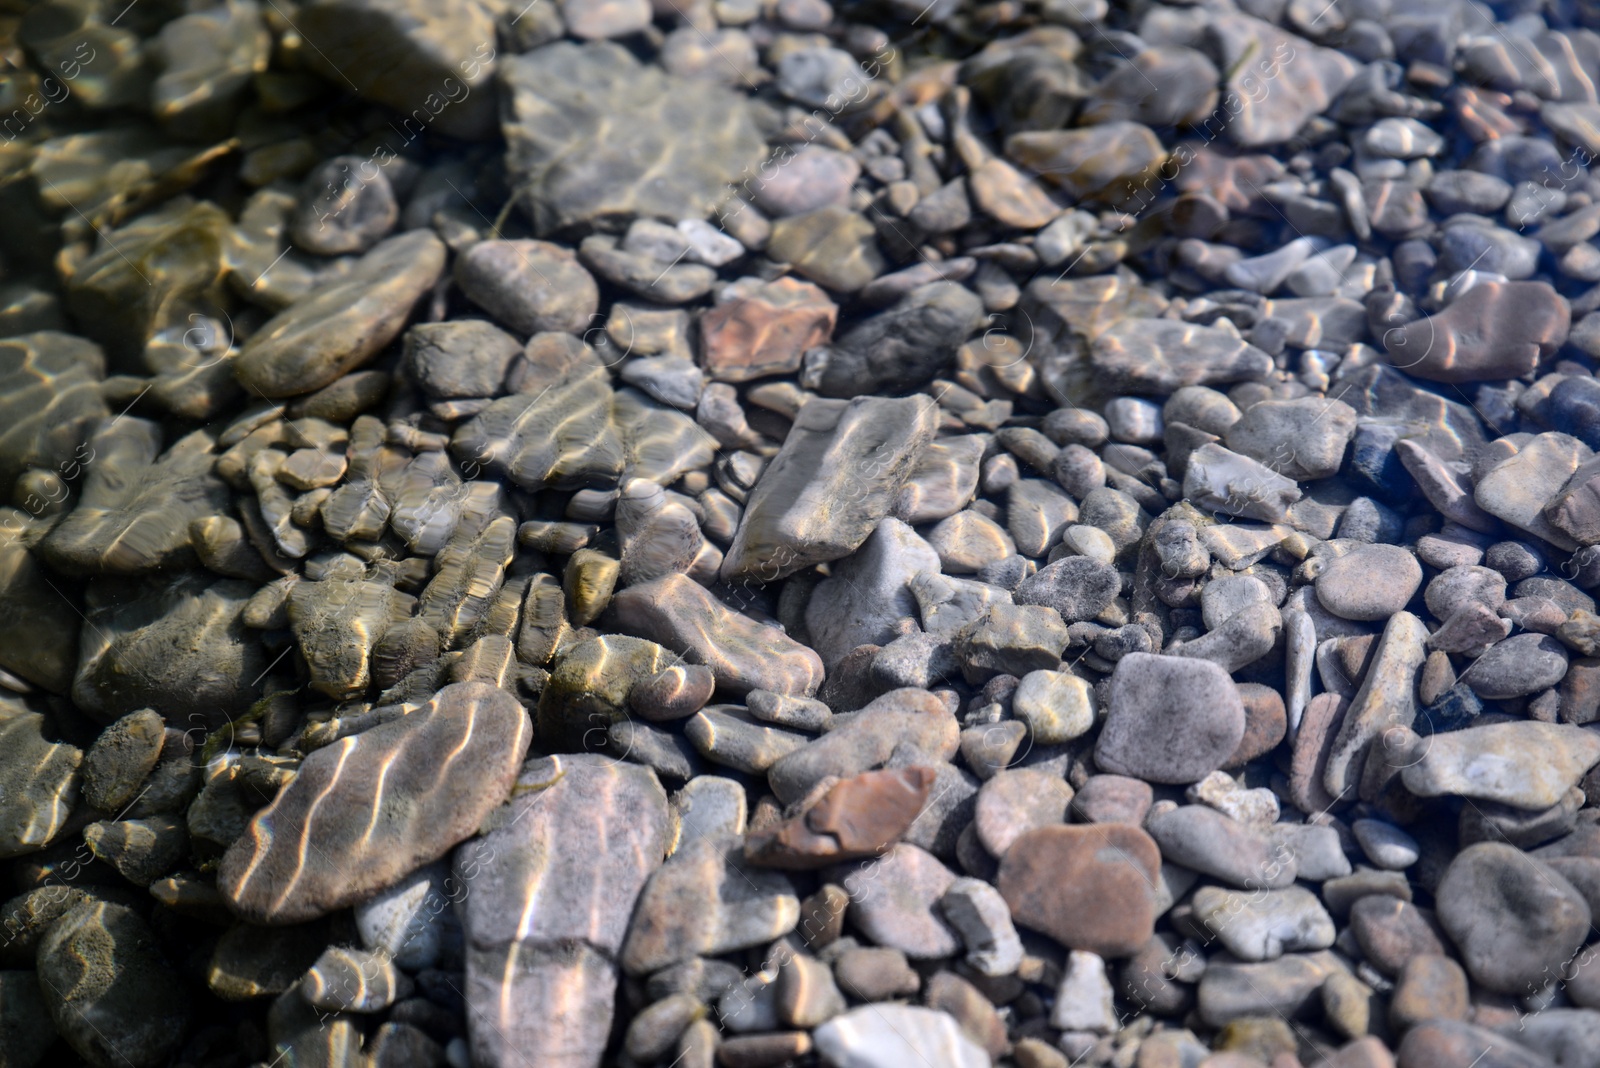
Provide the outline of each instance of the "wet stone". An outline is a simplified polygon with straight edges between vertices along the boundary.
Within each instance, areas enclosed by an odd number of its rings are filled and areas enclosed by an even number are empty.
[[[519,1057],[544,1051],[597,1064],[608,1037],[618,976],[616,964],[636,897],[664,854],[668,820],[666,796],[651,771],[597,755],[539,758],[522,767],[511,800],[492,831],[458,849],[454,869],[466,887],[462,915],[468,941],[466,986],[468,1026],[475,1061],[509,1065]]]
[[[778,455],[770,462],[752,492],[721,570],[724,582],[772,582],[810,565],[847,556],[861,545],[889,511],[934,430],[938,410],[926,397],[900,399],[864,398],[849,402],[819,398],[807,402]],[[808,505],[813,500],[842,501],[845,505],[820,514]]]
[[[911,767],[866,773],[840,781],[810,807],[776,827],[749,835],[744,846],[747,861],[765,866],[799,870],[880,854],[894,844],[920,815],[934,781],[932,768]]]
[[[1565,342],[1571,320],[1567,302],[1543,282],[1487,282],[1474,287],[1439,314],[1392,329],[1382,339],[1391,362],[1416,377],[1443,382],[1465,382],[1517,376],[1531,371],[1538,360]]]
[[[411,980],[398,970],[387,955],[366,950],[330,946],[317,960],[300,983],[300,989],[309,1004],[323,1011],[368,1013],[380,1011],[408,995],[412,988]]]
[[[1532,811],[1556,805],[1594,763],[1600,760],[1600,735],[1569,725],[1526,721],[1478,727],[1432,735],[1419,759],[1401,773],[1407,789],[1420,796],[1458,795],[1503,803]]]
[[[532,194],[524,202],[541,232],[624,214],[672,219],[703,218],[721,197],[726,184],[759,162],[765,146],[743,100],[708,82],[683,80],[639,64],[621,47],[608,43],[572,44],[563,41],[501,63],[499,73],[507,98],[502,126],[509,145],[508,164],[515,180]],[[615,117],[628,115],[626,132],[614,128]]]
[[[961,944],[938,908],[938,902],[956,878],[937,858],[917,846],[902,841],[873,859],[842,871],[837,880],[851,897],[849,922],[875,944],[899,950],[912,959],[936,959],[953,955]]]
[[[672,575],[621,591],[613,602],[619,627],[636,632],[711,668],[719,684],[736,693],[756,689],[807,695],[814,693],[824,677],[821,661],[810,649],[794,641],[775,628],[764,626],[712,598],[704,588],[683,575]]]
[[[974,814],[974,827],[979,841],[993,857],[1002,857],[1019,836],[1031,830],[1065,824],[1074,796],[1072,788],[1064,779],[1038,768],[1014,767],[1001,770],[988,780],[979,791]]]
[[[775,220],[766,251],[769,256],[788,264],[809,280],[834,291],[849,293],[862,289],[884,271],[885,261],[875,242],[875,227],[863,216],[836,205]]]
[[[457,842],[471,834],[508,790],[532,734],[526,715],[508,693],[482,683],[460,683],[442,690],[426,707],[310,754],[289,786],[251,821],[249,830],[224,856],[219,883],[234,910],[254,922],[289,923],[314,918],[363,898],[423,864],[435,860]],[[408,797],[404,821],[379,819],[401,791]],[[307,852],[306,841],[320,843],[320,849]]]
[[[799,902],[789,878],[784,873],[745,864],[742,843],[737,836],[700,839],[681,848],[651,876],[639,898],[619,960],[628,975],[642,975],[696,956],[711,956],[766,943],[794,929],[799,917]]]
[[[1219,666],[1200,660],[1136,653],[1121,658],[1112,677],[1105,724],[1096,747],[1096,762],[1106,771],[1158,782],[1194,782],[1222,765],[1239,745],[1244,733],[1244,711],[1235,685]]]
[[[0,766],[0,856],[14,857],[41,849],[62,831],[77,800],[82,752],[70,745],[45,739],[46,718],[10,702],[0,703],[0,737],[7,757]]]
[[[770,375],[792,373],[800,369],[803,352],[830,339],[837,316],[837,308],[819,287],[788,277],[769,282],[743,278],[719,291],[717,304],[700,318],[701,358],[707,372],[718,381],[741,382]]]
[[[1085,827],[1068,826],[1031,830],[1015,841],[1002,858],[997,885],[1018,923],[1043,932],[1070,948],[1089,950],[1105,957],[1125,957],[1138,951],[1151,938],[1155,916],[1155,889],[1161,856],[1154,842],[1139,828],[1108,824]]]
[[[162,956],[150,926],[131,908],[100,902],[85,902],[69,911],[49,929],[38,949],[38,971],[46,1005],[59,1033],[88,1063],[105,1068],[117,1065],[153,1066],[165,1062],[176,1047],[190,1016],[190,998],[176,973]]]
[[[82,767],[84,801],[103,812],[115,812],[132,799],[159,760],[164,739],[165,722],[154,710],[144,709],[122,717],[103,731],[85,755]]]
[[[1128,319],[1109,328],[1096,339],[1091,350],[1091,365],[1104,377],[1108,386],[1119,391],[1143,394],[1168,394],[1184,386],[1228,384],[1266,374],[1272,361],[1265,353],[1224,330],[1163,319]]]
[[[235,373],[245,388],[265,397],[285,397],[319,390],[366,362],[399,335],[416,302],[435,285],[445,265],[445,246],[429,231],[414,231],[381,241],[348,272],[325,286],[316,287],[254,332],[235,362]]]
[[[1381,620],[1404,608],[1414,596],[1422,581],[1422,569],[1412,554],[1399,546],[1375,544],[1358,547],[1351,552],[1329,561],[1317,577],[1316,586],[1318,601],[1327,609],[1342,618],[1357,620]]]
[[[1539,985],[1548,970],[1555,970],[1584,942],[1590,921],[1589,907],[1571,883],[1540,860],[1530,857],[1513,847],[1497,843],[1482,843],[1465,848],[1451,863],[1439,885],[1439,921],[1461,951],[1466,970],[1478,982],[1491,989],[1508,993],[1520,991],[1528,984]]]

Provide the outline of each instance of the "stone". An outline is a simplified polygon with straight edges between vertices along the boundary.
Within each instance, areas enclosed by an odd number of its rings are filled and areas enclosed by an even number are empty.
[[[1436,954],[1425,954],[1408,959],[1397,978],[1389,1009],[1390,1022],[1398,1029],[1408,1028],[1428,1020],[1445,1019],[1466,1020],[1469,1014],[1468,987],[1467,976],[1461,966],[1447,956]]]
[[[816,1049],[828,1063],[839,1068],[889,1068],[910,1063],[924,1063],[942,1068],[984,1068],[991,1063],[988,1053],[968,1036],[948,1013],[926,1008],[894,1004],[874,1004],[855,1008],[830,1020],[813,1032]]]
[[[1291,1019],[1310,1004],[1329,975],[1347,967],[1325,952],[1310,954],[1288,954],[1273,961],[1236,963],[1220,962],[1209,965],[1200,980],[1197,992],[1197,1010],[1208,1025],[1219,1027],[1242,1017],[1275,1015]]]
[[[343,947],[329,947],[315,962],[300,983],[300,991],[313,1008],[329,1012],[378,1012],[409,995],[412,989],[411,980],[397,969],[392,960],[384,953]]]
[[[489,83],[495,68],[494,19],[491,8],[459,0],[420,10],[409,5],[378,0],[321,0],[306,7],[297,23],[308,44],[308,63],[324,77],[359,90],[362,95],[408,116],[411,124],[436,126],[441,132],[457,138],[480,138],[492,130],[494,118],[493,95]]]
[[[1545,282],[1490,282],[1474,286],[1440,313],[1391,329],[1382,339],[1391,364],[1416,377],[1438,382],[1459,383],[1520,376],[1531,371],[1539,360],[1559,347],[1566,339],[1570,325],[1569,304]]]
[[[0,1046],[7,1050],[7,1064],[27,1068],[40,1064],[57,1038],[35,973],[31,971],[8,970],[0,972]]]
[[[1252,405],[1226,430],[1225,441],[1229,449],[1258,461],[1277,472],[1298,481],[1326,478],[1337,473],[1342,463],[1346,449],[1356,430],[1356,412],[1342,401],[1307,397],[1295,400],[1268,400]]]
[[[608,42],[558,43],[500,61],[498,72],[503,94],[502,127],[508,145],[507,166],[515,187],[527,189],[522,201],[540,234],[625,214],[666,219],[705,218],[724,196],[729,183],[760,162],[766,147],[745,99],[707,81],[683,79],[639,63],[621,46]],[[615,119],[625,115],[628,123],[619,130]]]
[[[447,866],[441,863],[424,866],[354,907],[355,922],[365,948],[385,953],[400,967],[410,971],[437,966],[448,929],[455,927],[453,913],[448,913],[453,885],[449,883]]]
[[[1590,921],[1589,907],[1573,885],[1542,861],[1501,843],[1478,843],[1460,851],[1446,870],[1438,887],[1439,922],[1461,950],[1462,960],[1473,980],[1492,990],[1511,993],[1542,985],[1585,941]]]
[[[1407,789],[1419,796],[1455,795],[1497,802],[1528,810],[1546,809],[1556,804],[1600,758],[1600,736],[1581,727],[1521,720],[1431,735],[1419,759],[1400,774]]]
[[[1351,831],[1369,860],[1381,869],[1401,871],[1416,863],[1420,855],[1420,847],[1413,837],[1400,828],[1380,820],[1372,819],[1358,819],[1351,822]]]
[[[851,398],[867,392],[906,388],[930,381],[956,359],[963,341],[985,321],[982,299],[972,290],[950,281],[933,281],[913,288],[890,307],[867,317],[843,332],[834,343],[807,350],[801,375],[801,385],[826,397]]]
[[[1357,546],[1353,551],[1328,561],[1316,579],[1317,600],[1327,609],[1342,618],[1363,621],[1384,620],[1406,607],[1422,584],[1422,568],[1413,554],[1400,546],[1381,544]]]
[[[1294,481],[1247,457],[1212,442],[1203,445],[1190,454],[1183,482],[1184,496],[1198,506],[1214,512],[1256,519],[1271,523],[1282,522],[1288,518],[1288,508],[1303,495]]]
[[[570,249],[544,241],[492,239],[476,243],[458,258],[453,277],[464,296],[519,335],[529,336],[545,332],[581,334],[594,324],[600,299],[596,282]]]
[[[835,880],[850,894],[849,922],[876,945],[897,949],[912,959],[938,959],[952,955],[961,947],[958,938],[943,918],[937,904],[956,878],[934,855],[913,844],[901,841],[872,859],[841,870]]]
[[[838,782],[814,804],[778,825],[746,836],[745,860],[763,866],[799,871],[882,854],[901,838],[921,813],[936,778],[933,769],[913,766],[891,770],[871,771]]]
[[[1172,320],[1128,318],[1111,326],[1094,339],[1090,353],[1091,364],[1108,389],[1124,393],[1164,395],[1186,386],[1227,384],[1265,375],[1271,367],[1271,356],[1224,330]]]
[[[1410,727],[1416,716],[1416,678],[1426,657],[1427,629],[1415,615],[1401,611],[1390,618],[1374,650],[1368,669],[1339,723],[1337,734],[1326,750],[1322,784],[1329,798],[1342,798],[1358,787],[1364,774],[1390,757],[1403,764],[1407,755],[1396,749],[1401,737],[1397,729]]]
[[[8,700],[0,703],[0,738],[6,758],[0,765],[0,857],[16,857],[44,848],[64,829],[77,800],[83,752],[68,744],[46,740],[47,718]]]
[[[1039,130],[1012,134],[1004,144],[1005,155],[1025,170],[1039,175],[1061,190],[1070,201],[1101,200],[1118,206],[1129,201],[1155,174],[1167,158],[1158,138],[1150,128],[1131,121],[1112,121],[1073,130]]]
[[[624,915],[618,922],[628,930],[619,959],[624,972],[638,977],[697,956],[713,956],[767,943],[795,929],[801,907],[790,880],[784,873],[745,864],[739,836],[704,837],[679,849],[650,878],[640,896],[630,923]]]
[[[711,597],[705,588],[684,575],[673,574],[623,590],[613,598],[612,609],[618,628],[658,642],[663,646],[711,668],[719,686],[739,694],[754,689],[811,696],[823,680],[823,665],[816,653],[772,627],[762,625]]]
[[[1093,692],[1086,681],[1069,673],[1050,671],[1035,671],[1023,677],[1013,695],[1012,704],[1014,716],[1025,723],[1034,744],[1045,745],[1063,744],[1086,733],[1093,726],[1096,716],[1096,708]]]
[[[1241,961],[1261,961],[1276,958],[1284,953],[1324,949],[1333,945],[1336,930],[1332,919],[1312,892],[1300,887],[1244,892],[1203,886],[1192,899],[1195,918],[1213,932],[1225,948]]]
[[[996,978],[1013,974],[1022,963],[1024,950],[1013,924],[1009,908],[997,890],[982,879],[959,877],[948,887],[938,903],[946,921],[956,930],[967,950],[965,961],[984,976]]]
[[[665,852],[668,818],[666,795],[651,770],[589,753],[530,760],[517,778],[518,789],[489,833],[462,846],[455,855],[455,874],[464,887],[461,915],[467,937],[466,984],[467,1017],[474,1062],[506,1066],[527,1055],[555,1056],[573,1063],[598,1064],[609,1037],[618,961],[635,903]]]
[[[1456,1020],[1441,1018],[1424,1021],[1411,1028],[1400,1043],[1397,1052],[1400,1068],[1422,1068],[1426,1066],[1483,1064],[1486,1068],[1546,1068],[1554,1062],[1517,1043],[1511,1042],[1497,1031]]]
[[[115,812],[130,801],[158,762],[164,740],[165,722],[154,710],[144,709],[123,717],[101,732],[84,757],[82,767],[83,799],[101,812]]]
[[[1253,890],[1277,890],[1292,884],[1297,873],[1296,852],[1285,843],[1274,843],[1260,828],[1235,820],[1208,806],[1191,804],[1152,814],[1145,825],[1150,837],[1158,844],[1165,860],[1214,877],[1233,886]]]
[[[1479,475],[1474,496],[1477,504],[1483,511],[1567,551],[1578,548],[1577,543],[1548,519],[1545,512],[1546,505],[1563,489],[1566,482],[1592,456],[1587,446],[1569,435],[1553,432],[1536,436],[1511,455],[1504,458]]]
[[[181,862],[189,850],[189,838],[184,821],[167,816],[152,816],[141,819],[95,822],[84,829],[84,841],[93,855],[115,868],[121,876],[137,886],[147,886],[169,872]]]
[[[772,257],[786,264],[811,281],[837,292],[852,293],[864,288],[883,272],[886,263],[876,244],[876,230],[866,217],[839,206],[831,206],[774,220],[766,251]]]
[[[47,931],[38,948],[38,977],[46,1007],[59,1032],[77,1054],[98,1068],[119,1065],[152,1066],[166,1062],[177,1047],[191,1014],[191,1000],[182,982],[160,953],[154,932],[138,913],[126,906],[88,900],[70,909]]]
[[[920,453],[932,438],[937,409],[925,396],[901,399],[863,398],[848,402],[818,398],[805,403],[779,454],[767,466],[750,497],[720,572],[724,582],[772,582],[817,563],[840,559],[859,548],[893,506]],[[813,506],[822,500],[830,503],[825,512]]]
[[[528,347],[540,344],[540,365],[549,378],[538,392],[517,392],[495,400],[454,432],[451,449],[470,473],[487,468],[528,490],[554,486],[574,488],[595,480],[611,482],[623,475],[627,455],[613,415],[614,396],[606,368],[588,345],[562,334],[541,334]]]
[[[995,674],[1024,675],[1035,670],[1056,669],[1069,640],[1068,629],[1054,609],[1044,606],[1030,606],[996,603],[955,635],[955,653],[967,680],[975,684]]]
[[[105,374],[105,356],[98,344],[69,334],[48,330],[0,340],[0,396],[4,396],[4,431],[0,433],[0,485],[13,486],[20,475],[29,468],[53,469],[72,476],[90,454],[82,450],[92,428],[110,413],[98,387]]]
[[[1568,656],[1561,643],[1546,635],[1520,634],[1496,643],[1461,674],[1460,679],[1481,697],[1492,699],[1514,698],[1535,694],[1558,684],[1567,672]]]
[[[918,604],[909,584],[920,575],[935,575],[941,567],[937,552],[908,525],[893,517],[883,518],[862,545],[831,568],[832,574],[816,586],[806,607],[806,626],[810,643],[831,670],[853,649],[864,644],[886,645],[897,638],[901,619],[918,617]]]
[[[1225,671],[1207,661],[1134,652],[1120,659],[1111,679],[1105,722],[1095,749],[1096,763],[1106,771],[1156,782],[1183,783],[1196,781],[1220,767],[1241,743],[1245,726],[1244,709],[1237,690]]]
[[[78,505],[60,521],[36,547],[40,557],[56,569],[71,574],[137,574],[158,569],[182,567],[194,559],[189,533],[190,522],[227,508],[227,486],[211,472],[216,459],[211,437],[202,431],[191,433],[163,450],[161,428],[147,420],[127,418],[107,423],[90,436],[86,446],[100,462],[87,468]]]
[[[472,833],[508,792],[533,734],[526,714],[510,694],[483,683],[459,683],[445,688],[423,708],[309,754],[288,786],[251,820],[247,833],[228,848],[219,873],[219,885],[233,910],[254,923],[293,923],[312,919],[360,900],[439,856]],[[381,818],[394,801],[390,790],[401,791],[407,800],[403,817]]]
[[[255,331],[234,362],[235,373],[245,388],[267,398],[293,396],[319,390],[367,362],[399,335],[418,300],[435,286],[445,266],[445,245],[429,230],[416,230],[387,239],[373,247],[348,272],[308,292]]]
[[[717,304],[700,317],[701,362],[709,376],[719,381],[738,382],[799,371],[803,352],[829,340],[837,319],[837,307],[818,286],[786,276],[768,283],[754,278],[744,278],[718,291]]]
[[[1135,953],[1149,941],[1153,930],[1161,855],[1153,839],[1138,828],[1115,824],[1037,828],[1018,837],[1001,859],[997,886],[1019,924],[1047,934],[1069,948],[1087,950],[1103,957],[1123,957]]]
[[[1232,117],[1226,132],[1232,142],[1243,147],[1267,146],[1289,141],[1307,120],[1322,113],[1357,75],[1357,64],[1335,49],[1319,47],[1258,18],[1245,14],[1227,13],[1211,23],[1217,68],[1224,72],[1227,110]]]
[[[782,155],[753,191],[755,205],[773,217],[800,214],[832,205],[848,203],[850,190],[861,171],[860,164],[852,157],[834,149],[813,144],[803,146],[799,151]]]
[[[786,804],[799,800],[827,776],[847,777],[882,766],[896,753],[908,764],[938,765],[947,761],[957,752],[959,729],[954,718],[940,700],[923,691],[895,690],[876,698],[857,714],[804,747],[780,759],[768,772],[768,781],[775,795]]]
[[[980,787],[973,815],[975,832],[980,843],[993,857],[1002,857],[1022,834],[1034,829],[1065,824],[1074,796],[1071,786],[1062,778],[1040,768],[1010,767],[999,771]]]
[[[1013,593],[1014,603],[1021,605],[1042,605],[1052,608],[1068,623],[1094,619],[1106,609],[1121,591],[1121,580],[1114,568],[1084,556],[1069,556],[1050,564],[1022,582]]]

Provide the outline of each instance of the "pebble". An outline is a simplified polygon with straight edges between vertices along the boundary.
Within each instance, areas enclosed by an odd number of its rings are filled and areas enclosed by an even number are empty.
[[[1446,870],[1438,887],[1439,922],[1460,949],[1463,963],[1474,980],[1487,988],[1504,993],[1518,993],[1540,985],[1580,947],[1587,935],[1590,919],[1589,907],[1573,885],[1543,862],[1501,843],[1481,843],[1462,849]]]
[[[1370,819],[1358,819],[1351,822],[1351,830],[1361,848],[1369,860],[1381,869],[1401,871],[1416,863],[1420,855],[1420,847],[1413,837],[1400,828],[1380,820]]]
[[[1139,828],[1117,824],[1063,826],[1034,829],[1018,837],[1002,855],[997,884],[1017,923],[1046,934],[1069,948],[1087,950],[1106,958],[1131,956],[1148,942],[1153,931],[1161,854],[1152,838]]]
[[[1325,949],[1333,945],[1336,932],[1333,921],[1313,893],[1300,887],[1244,892],[1204,886],[1192,898],[1195,918],[1213,932],[1225,948],[1241,961],[1264,961],[1292,952]]]
[[[1225,671],[1208,661],[1134,652],[1120,659],[1111,679],[1105,722],[1095,749],[1095,760],[1105,771],[1165,783],[1193,783],[1221,766],[1237,748],[1244,735],[1245,714],[1237,689]]]
[[[1066,1031],[1082,1031],[1108,1033],[1117,1029],[1117,1023],[1112,986],[1107,975],[1105,959],[1092,952],[1072,949],[1068,956],[1050,1019],[1051,1026]]]
[[[164,739],[165,723],[153,709],[144,709],[123,717],[104,730],[84,756],[82,766],[83,797],[91,806],[104,812],[116,812],[131,800],[159,760]]]
[[[1383,620],[1406,607],[1422,584],[1423,571],[1413,554],[1400,546],[1374,544],[1359,546],[1327,563],[1317,577],[1315,585],[1318,600],[1325,608],[1342,618],[1361,621]]]
[[[242,384],[264,397],[285,397],[319,390],[365,363],[399,335],[415,303],[434,286],[444,269],[446,253],[443,243],[429,231],[414,231],[381,241],[337,281],[309,292],[256,330],[237,358],[235,372]]]
[[[719,685],[736,694],[758,689],[811,696],[823,680],[823,665],[816,653],[773,628],[762,625],[711,597],[703,587],[685,575],[673,574],[622,590],[613,600],[612,607],[618,626],[710,667]]]
[[[192,1016],[192,998],[158,948],[154,932],[139,914],[127,906],[87,900],[66,911],[46,932],[37,950],[38,977],[44,1003],[57,1031],[77,1054],[93,1065],[110,1067],[117,1064],[152,1065],[163,1063],[174,1053]]]
[[[232,908],[255,923],[291,923],[312,919],[360,900],[442,854],[475,832],[486,815],[506,796],[533,735],[527,715],[509,694],[483,683],[460,683],[445,688],[422,709],[311,753],[287,787],[251,821],[247,832],[224,855],[218,883]],[[380,820],[388,790],[402,790],[410,800],[406,820]],[[323,844],[314,852],[308,851],[308,840]],[[451,754],[441,767],[438,754]]]
[[[850,896],[850,921],[876,945],[899,950],[913,960],[936,959],[955,954],[961,943],[939,910],[938,903],[957,877],[933,855],[913,844],[902,842],[843,873],[839,881]]]
[[[817,398],[806,403],[779,453],[768,465],[746,505],[734,541],[726,553],[720,574],[726,583],[744,580],[772,581],[816,563],[840,559],[859,548],[888,513],[914,461],[933,436],[937,409],[929,399],[916,397],[903,399],[865,398],[849,402]],[[801,498],[848,500],[849,506],[823,514],[794,512],[789,504]]]
[[[984,1068],[991,1063],[988,1054],[961,1029],[954,1018],[945,1012],[915,1006],[875,1004],[854,1009],[828,1021],[813,1034],[816,1049],[831,1064],[841,1068],[888,1068],[909,1063],[925,1063],[945,1068]]]
[[[1487,282],[1474,287],[1440,313],[1392,329],[1382,337],[1391,362],[1413,376],[1433,381],[1461,383],[1528,374],[1541,357],[1548,354],[1565,341],[1570,325],[1570,311],[1566,301],[1545,282]]]
[[[1205,805],[1186,805],[1149,815],[1145,825],[1151,838],[1158,844],[1165,859],[1214,877],[1233,886],[1249,889],[1279,889],[1293,883],[1297,870],[1293,850],[1281,845],[1275,846],[1260,829],[1233,819]]]
[[[1524,721],[1477,727],[1430,736],[1420,758],[1401,773],[1407,789],[1420,796],[1457,795],[1508,804],[1522,809],[1537,810],[1553,807],[1596,761],[1600,761],[1600,736],[1581,727]]]
[[[776,826],[748,835],[745,842],[746,860],[764,866],[800,870],[882,854],[901,838],[922,812],[935,781],[935,771],[923,766],[868,772],[838,781],[814,804]]]
[[[979,840],[993,857],[1003,857],[1018,837],[1034,829],[1065,824],[1069,807],[1075,800],[1074,790],[1065,780],[1042,769],[1023,767],[1010,767],[998,771],[979,789],[973,816],[973,826]]]
[[[1035,744],[1045,745],[1063,744],[1086,733],[1093,726],[1096,716],[1096,707],[1093,692],[1086,680],[1064,672],[1036,671],[1028,674],[1021,679],[1012,698],[1013,714],[1027,725],[1029,736]]]
[[[1016,972],[1024,957],[1023,945],[1013,925],[1009,908],[997,890],[982,879],[959,877],[947,888],[939,904],[946,921],[956,930],[966,948],[965,961],[981,974],[993,978],[1010,975]]]

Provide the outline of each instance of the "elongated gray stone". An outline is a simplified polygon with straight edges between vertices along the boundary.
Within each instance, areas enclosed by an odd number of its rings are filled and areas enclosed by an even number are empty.
[[[810,399],[800,411],[780,451],[764,471],[750,497],[720,572],[725,583],[769,583],[815,564],[839,559],[859,549],[882,518],[888,515],[938,424],[938,410],[930,398],[920,395],[898,399],[863,397],[848,401],[820,398]]]
[[[712,669],[718,685],[738,694],[754,689],[811,696],[823,680],[823,663],[813,650],[793,640],[776,627],[766,626],[728,607],[684,574],[673,574],[624,590],[615,596],[611,606],[619,628],[654,641]]]
[[[616,962],[636,900],[650,875],[661,864],[668,838],[668,806],[665,792],[650,769],[592,754],[573,754],[530,760],[517,779],[516,797],[493,817],[495,829],[457,850],[454,869],[465,888],[464,924],[467,936],[467,1012],[474,1063],[503,1068],[533,1063],[575,1068],[599,1065],[609,1034],[618,975]]]
[[[1351,799],[1363,775],[1363,759],[1386,761],[1393,755],[1395,771],[1408,756],[1390,751],[1400,736],[1397,728],[1410,728],[1416,716],[1416,676],[1426,656],[1427,627],[1413,614],[1401,611],[1391,617],[1377,645],[1367,672],[1343,719],[1338,735],[1329,751],[1323,785],[1332,797]]]
[[[246,834],[234,842],[223,858],[217,883],[229,905],[250,922],[282,924],[307,921],[359,901],[431,861],[473,833],[509,790],[533,732],[527,715],[511,694],[483,682],[466,682],[447,687],[423,708],[310,753],[289,785],[251,820]]]

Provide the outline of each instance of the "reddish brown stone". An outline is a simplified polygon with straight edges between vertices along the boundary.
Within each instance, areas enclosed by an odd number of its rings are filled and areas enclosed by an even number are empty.
[[[768,283],[735,283],[731,299],[705,312],[700,322],[703,364],[712,378],[735,383],[798,370],[805,350],[828,340],[836,323],[837,308],[822,289],[810,283],[787,277]]]
[[[1600,718],[1600,658],[1573,658],[1559,686],[1560,702],[1560,722],[1578,725],[1588,724]]]
[[[933,770],[922,766],[868,772],[840,781],[807,810],[762,833],[746,836],[745,857],[753,863],[790,870],[807,870],[842,861],[876,856],[900,839],[921,812],[936,777]]]
[[[1429,1019],[1439,1018],[1465,1020],[1469,1010],[1469,993],[1466,972],[1453,960],[1440,954],[1423,954],[1408,959],[1401,969],[1390,1003],[1390,1020],[1396,1030],[1403,1030]]]
[[[1291,802],[1307,813],[1323,812],[1333,805],[1335,799],[1323,786],[1326,765],[1349,704],[1349,699],[1332,693],[1324,693],[1312,698],[1307,705],[1293,745],[1289,778]]]
[[[1235,212],[1245,211],[1261,198],[1258,190],[1282,176],[1284,169],[1282,164],[1271,155],[1257,154],[1232,157],[1207,144],[1185,141],[1175,149],[1173,155],[1176,160],[1189,160],[1172,181],[1173,186],[1181,192],[1190,193],[1203,192],[1213,197],[1229,210]]]
[[[1532,371],[1541,357],[1551,354],[1566,341],[1570,325],[1570,305],[1546,282],[1486,282],[1475,286],[1439,313],[1388,331],[1383,338],[1390,363],[1421,379],[1452,383],[1519,377]]]
[[[1271,751],[1284,740],[1287,729],[1287,718],[1283,698],[1275,688],[1255,683],[1238,684],[1239,695],[1244,706],[1246,720],[1245,733],[1237,749],[1223,764],[1224,768],[1237,768]]]
[[[1069,948],[1089,950],[1105,957],[1127,957],[1139,951],[1153,936],[1157,887],[1161,858],[1155,842],[1142,829],[1119,824],[1038,828],[1019,837],[1001,860],[997,885],[1018,923],[1049,935]]]
[[[1444,954],[1446,949],[1430,914],[1410,903],[1385,894],[1374,894],[1358,899],[1350,909],[1350,924],[1352,932],[1366,957],[1380,971],[1387,975],[1396,975],[1410,958],[1426,954]]]

